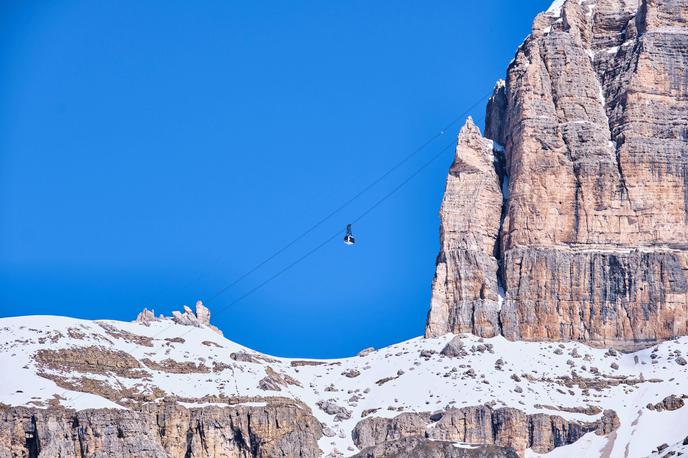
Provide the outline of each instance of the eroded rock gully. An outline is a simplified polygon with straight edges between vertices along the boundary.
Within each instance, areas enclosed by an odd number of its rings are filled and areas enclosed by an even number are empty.
[[[459,137],[455,162],[450,170],[441,211],[441,244],[425,336],[470,332],[487,338],[499,334],[513,340],[576,340],[630,351],[688,333],[688,72],[688,0],[566,0],[561,8],[539,15],[508,69],[506,82],[499,82],[487,107],[485,139],[469,119]]]

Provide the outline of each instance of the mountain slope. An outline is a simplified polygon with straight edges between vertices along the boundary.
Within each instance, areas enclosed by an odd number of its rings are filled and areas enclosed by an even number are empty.
[[[419,436],[446,442],[495,443],[532,457],[545,452],[575,439],[567,447],[592,457],[606,447],[612,456],[648,456],[656,445],[680,443],[687,434],[688,408],[649,410],[644,406],[659,403],[667,396],[688,393],[688,369],[680,355],[688,354],[688,337],[632,354],[590,348],[578,343],[509,342],[502,337],[483,339],[468,334],[454,340],[446,356],[441,353],[453,335],[430,339],[418,338],[359,356],[334,360],[295,360],[259,354],[226,339],[205,325],[182,325],[167,319],[146,323],[106,321],[91,321],[45,316],[0,319],[0,365],[9,376],[0,378],[0,402],[3,406],[0,433],[0,456],[30,456],[26,434],[36,431],[44,451],[60,442],[65,450],[78,441],[91,452],[66,456],[94,456],[95,451],[118,457],[123,440],[143,446],[182,457],[189,446],[193,456],[269,456],[276,450],[300,450],[303,457],[342,452],[347,455],[381,442]],[[63,439],[53,425],[61,414],[60,424],[71,425],[66,419],[78,418],[78,425]],[[217,433],[225,428],[248,435],[250,423],[255,444],[243,447],[235,433]],[[219,428],[210,419],[245,418]],[[177,431],[177,443],[160,441],[159,427],[172,442],[171,431]],[[616,430],[612,413],[601,423],[607,408],[617,413],[620,424]],[[532,434],[544,425],[555,436]],[[155,425],[150,431],[137,431],[136,424]],[[226,451],[226,455],[210,453],[214,446]],[[107,431],[111,432],[110,442],[99,441]],[[282,429],[266,427],[277,419]],[[465,429],[455,429],[459,417]],[[56,406],[82,412],[77,415]],[[163,411],[164,426],[158,425]]]

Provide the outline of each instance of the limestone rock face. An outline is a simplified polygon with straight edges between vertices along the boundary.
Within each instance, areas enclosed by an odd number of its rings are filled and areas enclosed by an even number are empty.
[[[367,448],[353,456],[357,458],[519,458],[518,454],[511,448],[505,448],[492,445],[476,446],[468,448],[464,447],[457,447],[455,442],[430,440],[422,437],[415,436],[387,442]]]
[[[209,309],[203,305],[203,301],[197,301],[195,306],[196,310],[195,314],[197,318],[200,323],[206,326],[210,324],[210,317],[211,315]]]
[[[35,409],[20,407],[0,407],[0,457],[116,457],[180,457],[235,458],[258,457],[271,458],[276,456],[293,457],[318,457],[322,455],[316,441],[322,436],[321,424],[300,405],[285,402],[272,404],[262,408],[242,406],[186,408],[174,403],[149,404],[138,410],[98,409],[75,411],[61,408]]]
[[[557,447],[573,443],[588,432],[595,432],[599,435],[609,434],[619,426],[618,418],[614,411],[605,411],[602,417],[596,421],[586,422],[569,421],[559,416],[543,414],[528,415],[518,409],[510,408],[493,409],[488,406],[474,406],[476,407],[454,408],[436,414],[424,413],[404,413],[392,418],[368,417],[359,422],[352,433],[355,444],[362,449],[384,446],[389,442],[412,437],[419,437],[442,442],[461,442],[478,445],[492,445],[500,447],[504,450],[513,450],[521,457],[525,456],[525,450],[529,448],[538,453],[547,453]],[[385,456],[373,453],[367,456]]]
[[[492,204],[470,210],[493,222],[502,216],[494,262],[469,274],[443,259],[457,255],[442,241],[426,335],[435,336],[449,331],[491,336],[498,332],[510,339],[535,340],[580,340],[594,345],[633,349],[688,333],[688,76],[688,0],[566,0],[562,5],[536,17],[531,34],[520,47],[507,72],[506,84],[498,83],[487,109],[485,135],[504,146],[505,168],[495,167],[495,175],[505,174],[504,205],[495,210]],[[454,292],[474,291],[477,276],[487,285],[502,285],[505,298],[495,318],[495,311],[485,315],[485,301],[476,301]],[[462,222],[473,215],[457,204],[450,218],[445,209],[441,211],[443,234],[466,231]],[[463,239],[484,237],[484,227],[471,226]],[[448,286],[445,291],[435,285],[438,281]],[[446,193],[452,196],[457,190],[448,186]],[[473,251],[463,248],[465,257]]]
[[[442,248],[438,257],[433,287],[432,303],[427,322],[427,335],[441,335],[451,331],[466,332],[474,331],[484,336],[493,336],[499,333],[499,286],[497,282],[497,255],[502,199],[500,179],[495,168],[496,157],[493,148],[493,142],[482,137],[478,128],[470,118],[459,134],[455,158],[448,175],[445,193],[440,212],[441,220],[440,242]]]
[[[220,335],[223,335],[222,331],[210,323],[211,312],[200,300],[195,303],[195,312],[189,307],[185,305],[183,307],[184,312],[174,311],[172,313],[172,319],[175,323],[187,326],[202,327],[207,327]],[[147,324],[154,319],[154,314],[146,309],[137,316],[136,321]]]
[[[504,259],[504,277],[508,294],[502,312],[503,334],[511,339],[536,340],[581,340],[598,347],[611,346],[618,349],[629,350],[677,335],[686,335],[686,298],[688,253],[674,250],[652,249],[611,250],[569,249],[554,249],[517,247],[508,251]]]
[[[135,322],[147,325],[150,325],[151,322],[158,321],[158,317],[156,319],[154,310],[149,310],[145,308],[136,316]]]

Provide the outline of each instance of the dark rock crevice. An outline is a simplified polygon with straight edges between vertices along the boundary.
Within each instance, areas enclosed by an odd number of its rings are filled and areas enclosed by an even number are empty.
[[[36,424],[36,417],[32,414],[30,421],[30,428],[26,430],[25,435],[25,447],[29,458],[37,458],[41,452],[40,441]]]

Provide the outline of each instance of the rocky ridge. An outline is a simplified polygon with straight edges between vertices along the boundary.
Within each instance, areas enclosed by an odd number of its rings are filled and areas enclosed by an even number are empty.
[[[500,336],[484,339],[469,334],[415,339],[378,350],[368,349],[353,357],[334,360],[288,359],[261,354],[224,338],[211,329],[159,320],[150,323],[82,320],[37,316],[0,319],[0,365],[14,376],[0,378],[0,450],[9,446],[15,456],[54,456],[53,450],[62,450],[65,456],[91,457],[140,456],[145,449],[150,456],[206,457],[225,449],[230,457],[274,456],[390,456],[390,449],[413,456],[455,456],[534,457],[558,452],[594,456],[604,447],[622,455],[628,447],[629,456],[645,456],[664,442],[677,451],[684,436],[688,413],[683,400],[688,390],[688,366],[683,363],[688,350],[688,338],[667,342],[653,348],[625,355],[612,349],[595,349],[579,343],[511,342]]]
[[[207,327],[222,336],[222,331],[210,323],[211,312],[199,299],[195,306],[195,313],[189,306],[183,305],[183,312],[173,310],[171,320],[175,323],[188,326],[203,327]],[[161,314],[156,318],[154,310],[149,310],[145,307],[136,317],[135,322],[147,325],[156,321],[164,321],[170,319]]]

